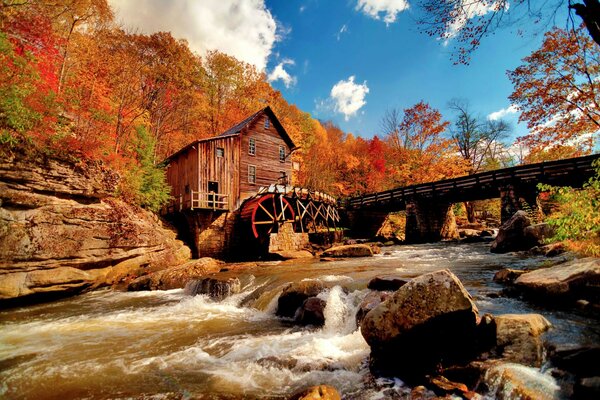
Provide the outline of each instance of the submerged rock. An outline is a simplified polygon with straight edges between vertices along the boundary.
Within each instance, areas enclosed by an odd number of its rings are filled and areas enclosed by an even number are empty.
[[[394,276],[377,276],[370,280],[367,287],[372,290],[383,291],[395,291],[397,290],[408,282],[407,280]]]
[[[32,158],[19,154],[0,157],[0,299],[14,299],[28,296],[42,300],[47,296],[73,294],[98,287],[115,284],[134,276],[182,264],[190,258],[190,250],[176,239],[176,234],[164,224],[152,213],[113,197],[119,177],[98,163],[72,163],[56,159],[42,157]]]
[[[515,282],[516,287],[528,294],[544,301],[549,299],[566,298],[573,300],[585,299],[595,303],[600,303],[600,258],[585,258],[581,259],[577,259],[563,263],[548,268],[544,268],[529,272],[520,276]]]
[[[550,321],[538,314],[506,314],[493,317],[496,325],[496,345],[501,357],[506,361],[513,362],[528,366],[540,367],[544,360],[544,349],[541,335],[551,327]]]
[[[137,278],[128,284],[127,291],[153,290],[166,290],[184,288],[190,280],[197,279],[213,273],[219,272],[224,264],[223,262],[207,257],[190,261],[180,266],[159,271]]]
[[[299,282],[288,284],[283,290],[278,300],[278,305],[276,315],[290,318],[294,318],[298,309],[301,307],[305,300],[311,297],[315,297],[326,288],[321,281],[315,280],[307,280]]]
[[[371,367],[382,373],[398,372],[402,378],[424,374],[433,371],[440,362],[449,362],[468,358],[473,354],[477,329],[478,311],[470,296],[456,276],[446,269],[417,277],[402,287],[389,298],[368,312],[361,323],[361,333],[371,348]]]
[[[233,278],[222,279],[216,278],[209,277],[197,280],[192,280],[185,285],[185,293],[192,296],[201,294],[205,294],[216,300],[221,300],[235,294],[240,293],[241,289],[241,285],[240,281],[237,277]]]
[[[327,302],[317,297],[308,297],[297,310],[294,318],[296,323],[303,325],[309,325],[320,326],[324,325],[325,321],[324,310],[326,306]]]
[[[364,244],[355,244],[351,245],[345,245],[333,247],[327,250],[322,253],[322,257],[338,258],[353,257],[365,257],[372,256],[374,253],[372,247],[368,245]]]
[[[520,276],[529,271],[523,270],[519,270],[508,268],[504,268],[494,274],[493,280],[496,282],[506,284],[512,284]]]
[[[301,390],[295,394],[290,397],[289,400],[341,400],[341,397],[339,393],[334,387],[327,385],[320,385]]]
[[[514,251],[528,250],[537,244],[525,238],[524,229],[532,224],[531,223],[525,211],[517,211],[511,218],[500,227],[497,235],[491,246],[490,251],[494,253],[504,253]]]

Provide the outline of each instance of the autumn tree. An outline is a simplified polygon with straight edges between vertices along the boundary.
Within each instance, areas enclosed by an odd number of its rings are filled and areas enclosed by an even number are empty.
[[[600,129],[600,47],[579,31],[575,33],[559,29],[554,29],[546,34],[542,47],[524,59],[524,63],[513,71],[509,71],[508,75],[514,86],[514,90],[510,97],[511,101],[519,106],[521,112],[520,121],[526,122],[531,133],[519,139],[533,152],[539,152],[552,147],[561,146],[577,147],[577,155],[587,154],[593,149],[594,141]]]
[[[493,34],[498,28],[512,28],[521,34],[525,31],[545,29],[554,25],[560,12],[568,12],[568,20],[573,27],[577,24],[583,22],[590,38],[600,47],[600,0],[477,0],[418,0],[417,4],[423,13],[418,21],[423,31],[432,36],[445,40],[456,40],[456,60],[460,63],[468,63],[472,52],[477,49],[481,42],[485,37]],[[570,13],[577,14],[579,22],[575,23],[575,18]]]
[[[464,164],[456,155],[456,150],[452,141],[443,136],[450,122],[443,121],[441,113],[422,101],[411,107],[404,110],[402,119],[398,118],[401,112],[392,110],[387,112],[382,121],[382,126],[385,135],[384,140],[389,147],[388,160],[390,167],[390,176],[394,186],[400,186],[438,180],[444,178],[454,176],[463,172]]]

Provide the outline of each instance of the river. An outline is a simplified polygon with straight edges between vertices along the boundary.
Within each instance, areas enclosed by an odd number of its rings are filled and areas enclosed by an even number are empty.
[[[502,267],[525,268],[544,262],[544,258],[491,254],[487,244],[438,244],[385,247],[384,254],[373,257],[327,262],[315,260],[265,263],[240,275],[243,292],[217,303],[204,296],[187,297],[182,290],[143,292],[120,292],[102,290],[55,302],[0,311],[0,397],[10,399],[133,398],[283,398],[301,388],[322,383],[333,385],[347,398],[375,399],[405,396],[409,390],[399,380],[373,379],[367,368],[369,349],[356,326],[354,318],[358,304],[367,292],[366,285],[375,275],[392,274],[408,278],[447,267],[458,276],[475,299],[481,313],[541,313],[555,325],[545,336],[549,343],[579,345],[600,343],[600,321],[574,312],[544,310],[515,298],[497,297],[502,287],[492,281],[493,274]],[[291,322],[274,316],[278,295],[287,283],[304,279],[317,279],[328,282],[333,287],[320,295],[327,301],[325,326],[319,329],[294,327]]]

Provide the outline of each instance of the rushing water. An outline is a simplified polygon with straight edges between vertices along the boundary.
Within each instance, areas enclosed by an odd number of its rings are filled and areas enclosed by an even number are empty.
[[[492,282],[493,274],[501,267],[524,268],[543,262],[541,258],[522,258],[516,255],[492,255],[485,244],[457,245],[435,244],[384,248],[387,254],[374,257],[331,262],[316,261],[268,263],[240,275],[244,291],[221,302],[215,302],[204,296],[187,297],[181,290],[130,293],[107,291],[99,291],[52,303],[0,311],[0,398],[7,398],[174,398],[281,398],[303,387],[324,383],[334,385],[347,398],[377,399],[387,397],[391,393],[402,395],[406,390],[399,381],[371,378],[366,363],[370,350],[356,326],[354,316],[370,279],[376,275],[392,274],[408,278],[443,268],[449,268],[459,277],[473,296],[482,314],[542,312],[555,326],[546,336],[547,341],[564,344],[600,344],[600,323],[575,313],[542,310],[517,299],[494,296],[503,288]],[[327,301],[325,326],[319,329],[297,328],[288,321],[274,316],[279,293],[287,283],[303,279],[318,279],[329,283],[332,288],[319,295]],[[224,276],[235,275],[227,271]]]

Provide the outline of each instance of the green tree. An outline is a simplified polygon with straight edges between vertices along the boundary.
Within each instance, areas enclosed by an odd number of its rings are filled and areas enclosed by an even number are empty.
[[[144,126],[137,126],[136,129],[137,138],[135,151],[136,151],[138,164],[130,170],[126,180],[128,187],[124,188],[125,194],[141,206],[153,211],[158,212],[163,205],[167,203],[170,197],[170,188],[167,183],[164,167],[161,165],[155,165],[153,161],[154,157],[155,140],[148,132]]]
[[[549,192],[552,200],[556,201],[558,207],[546,221],[549,224],[555,228],[556,233],[549,241],[564,241],[571,250],[591,256],[600,256],[600,162],[596,161],[594,165],[597,173],[580,189],[575,189],[568,187],[554,187],[547,185],[540,185],[540,190]]]

